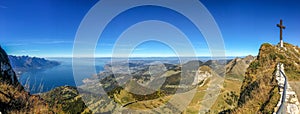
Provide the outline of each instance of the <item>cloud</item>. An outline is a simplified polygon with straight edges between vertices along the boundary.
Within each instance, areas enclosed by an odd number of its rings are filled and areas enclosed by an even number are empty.
[[[22,50],[19,52],[23,53],[36,52],[40,52],[40,50]]]
[[[59,44],[73,44],[73,41],[59,40],[40,40],[36,41],[26,40],[17,40],[13,41],[5,42],[0,42],[4,45],[9,46],[20,46],[31,45],[40,44],[44,45]]]
[[[35,44],[66,44],[73,43],[73,41],[65,41],[60,40],[56,41],[44,41],[32,42]]]
[[[126,52],[131,51],[129,52],[138,51],[143,51],[146,49],[144,48],[113,48],[112,50],[120,52],[118,51],[121,51],[124,52],[122,51]]]
[[[23,46],[28,44],[22,43],[8,43],[4,45],[9,46]]]

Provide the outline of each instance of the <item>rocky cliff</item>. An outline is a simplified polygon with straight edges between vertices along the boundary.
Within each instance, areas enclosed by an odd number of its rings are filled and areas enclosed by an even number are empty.
[[[0,47],[0,66],[1,64],[0,68],[1,72],[0,77],[1,82],[7,82],[5,83],[10,84],[20,88],[21,89],[23,88],[20,85],[20,84],[17,79],[16,75],[11,66],[10,63],[9,59],[7,55],[4,50]]]
[[[0,112],[5,113],[44,113],[49,112],[47,103],[43,101],[40,97],[35,95],[31,95],[27,92],[26,92],[18,81],[16,75],[11,66],[7,55],[5,51],[0,47],[0,62],[1,66],[0,67],[1,71],[0,76]]]
[[[8,57],[5,51],[0,47],[0,67],[1,71],[0,76],[0,114],[2,113],[6,114],[7,113],[39,113],[43,114],[62,113],[92,113],[86,107],[84,103],[78,93],[76,88],[67,86],[60,87],[50,91],[41,95],[32,95],[28,92],[26,92],[22,86],[18,81],[15,73],[11,65]]]

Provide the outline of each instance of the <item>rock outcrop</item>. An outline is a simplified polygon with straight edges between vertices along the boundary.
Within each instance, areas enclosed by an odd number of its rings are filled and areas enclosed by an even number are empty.
[[[0,47],[0,66],[1,64],[0,68],[1,72],[0,77],[1,82],[7,82],[5,83],[9,84],[19,87],[21,89],[22,89],[19,82],[18,81],[16,75],[11,66],[10,63],[9,59],[7,55],[4,50]]]

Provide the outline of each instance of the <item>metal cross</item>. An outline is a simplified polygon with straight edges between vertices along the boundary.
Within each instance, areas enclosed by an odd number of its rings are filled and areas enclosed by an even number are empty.
[[[284,21],[280,20],[280,24],[276,24],[278,25],[276,26],[280,28],[280,41],[282,41],[282,29],[285,29],[287,27],[283,26],[283,22]]]

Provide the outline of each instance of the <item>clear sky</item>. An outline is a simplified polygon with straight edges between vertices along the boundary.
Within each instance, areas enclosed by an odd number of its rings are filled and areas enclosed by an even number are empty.
[[[0,45],[6,50],[8,54],[15,55],[26,55],[42,57],[68,57],[72,56],[72,51],[73,43],[76,33],[81,21],[89,10],[99,0],[0,0]],[[223,35],[227,56],[234,56],[257,55],[259,47],[262,43],[267,42],[274,44],[278,43],[279,39],[279,30],[276,26],[282,18],[286,27],[283,34],[284,41],[297,45],[300,45],[300,2],[297,0],[200,0],[214,17]],[[126,11],[117,16],[106,28],[98,43],[97,49],[95,52],[97,56],[109,56],[112,50],[112,47],[119,34],[131,25],[139,21],[151,19],[166,21],[171,22],[176,25],[181,26],[183,31],[189,34],[189,38],[196,50],[197,56],[210,56],[205,40],[197,31],[195,27],[185,18],[173,11],[163,8],[146,6]],[[170,47],[158,42],[147,42],[138,46],[133,52],[135,56],[173,56],[174,53]]]

